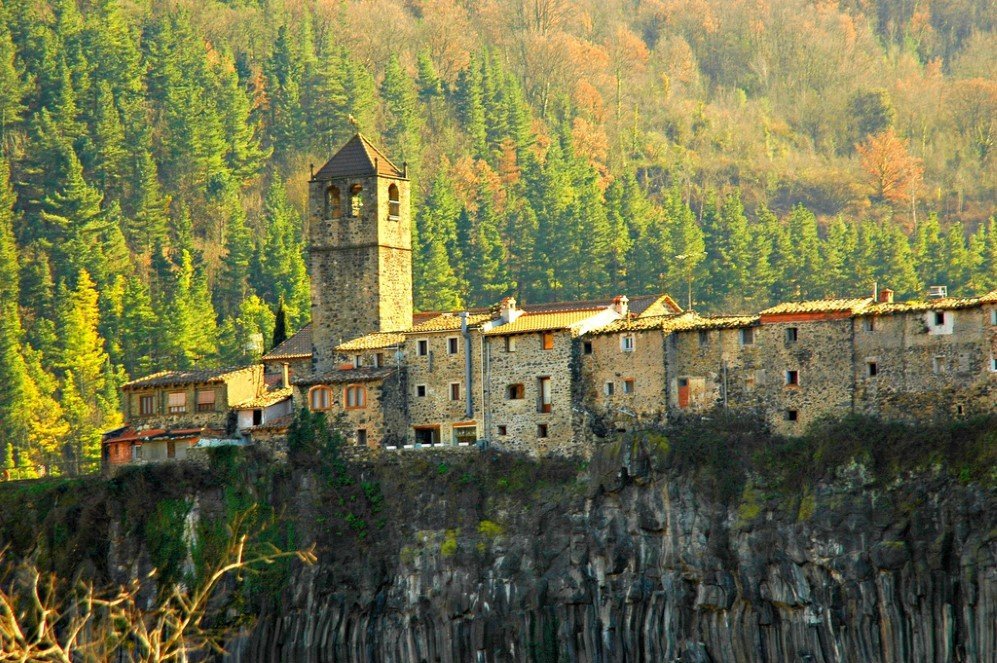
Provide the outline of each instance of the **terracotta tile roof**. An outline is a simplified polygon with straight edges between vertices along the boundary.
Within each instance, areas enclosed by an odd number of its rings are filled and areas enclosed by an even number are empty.
[[[404,172],[392,163],[389,158],[361,134],[357,133],[314,175],[314,180],[324,180],[341,177],[352,176],[381,175],[400,178],[406,177]]]
[[[240,410],[263,408],[274,405],[293,396],[293,389],[290,387],[270,390],[256,397],[242,402],[233,407]]]
[[[437,332],[456,331],[461,329],[461,319],[458,313],[442,313],[420,324],[414,326],[404,332],[408,334],[431,333]],[[472,327],[482,324],[494,318],[491,312],[484,313],[471,313],[468,317],[468,325]]]
[[[341,384],[357,382],[366,382],[382,380],[395,373],[397,369],[393,367],[361,367],[344,370],[331,371],[323,374],[305,376],[291,381],[296,385],[307,386],[322,384]]]
[[[639,317],[632,317],[614,321],[587,334],[597,335],[644,331],[662,329],[670,329],[681,321],[687,319],[698,319],[695,313],[687,312]]]
[[[206,428],[194,428],[164,429],[158,428],[137,430],[129,426],[104,433],[104,444],[129,441],[138,442],[144,442],[158,438],[179,439],[198,437],[204,434],[225,434],[221,430]]]
[[[514,334],[569,329],[583,322],[605,308],[600,307],[595,309],[532,313],[528,312],[523,314],[513,322],[497,326],[484,332],[484,335],[489,336]]]
[[[265,362],[270,361],[307,358],[312,356],[312,328],[311,321],[291,336],[262,356],[261,361]]]
[[[335,349],[340,352],[355,352],[384,349],[400,345],[404,342],[405,338],[404,334],[396,332],[376,332],[371,334],[350,340],[338,345]]]
[[[157,387],[164,386],[215,383],[223,383],[227,378],[239,373],[256,369],[258,365],[212,369],[181,371],[163,371],[128,382],[122,385],[122,389]]]
[[[869,298],[854,298],[850,299],[829,299],[782,303],[770,308],[761,311],[761,315],[765,316],[770,315],[812,313],[849,312],[854,314],[871,304],[873,300]]]
[[[925,300],[915,300],[903,302],[884,303],[874,303],[856,315],[885,315],[909,312],[922,312],[938,310],[955,310],[975,307],[997,302],[997,289],[988,293],[975,297],[958,298],[950,297]]]
[[[669,328],[673,331],[689,331],[693,330],[700,331],[719,329],[734,329],[757,326],[760,320],[759,316],[746,316],[697,316],[693,318],[678,320]]]

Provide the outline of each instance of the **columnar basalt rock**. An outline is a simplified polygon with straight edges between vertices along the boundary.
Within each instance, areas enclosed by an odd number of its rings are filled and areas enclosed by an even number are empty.
[[[751,508],[716,504],[691,477],[670,473],[654,475],[646,461],[633,457],[620,466],[605,456],[594,459],[588,495],[503,509],[503,525],[487,525],[477,500],[453,504],[429,493],[409,507],[397,556],[358,559],[330,552],[339,566],[306,569],[297,574],[280,610],[264,614],[252,633],[232,645],[232,661],[628,661],[823,662],[992,661],[997,653],[997,561],[989,541],[996,513],[993,492],[939,475],[922,474],[883,488],[872,488],[858,466],[817,487],[805,503],[791,497],[757,497]]]

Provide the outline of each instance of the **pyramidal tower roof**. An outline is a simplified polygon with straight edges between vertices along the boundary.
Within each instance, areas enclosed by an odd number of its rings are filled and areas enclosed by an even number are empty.
[[[405,178],[406,174],[365,137],[358,132],[314,175],[314,179],[323,180],[341,177],[377,175],[399,178]]]

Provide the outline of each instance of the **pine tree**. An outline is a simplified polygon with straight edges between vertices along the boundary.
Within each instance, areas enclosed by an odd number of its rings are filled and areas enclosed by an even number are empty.
[[[126,280],[123,299],[126,304],[122,311],[120,340],[122,363],[127,373],[132,376],[146,375],[162,367],[160,363],[165,352],[159,319],[153,305],[148,287],[136,276]],[[167,311],[166,320],[171,319]]]
[[[788,237],[793,250],[789,255],[786,279],[793,292],[792,297],[801,299],[819,298],[828,294],[825,290],[821,278],[820,243],[816,218],[811,212],[801,205],[797,205],[789,215],[787,223]]]
[[[281,298],[278,303],[274,324],[272,337],[270,347],[271,350],[284,342],[288,337],[286,316],[283,298]]]
[[[372,133],[376,127],[375,116],[377,105],[377,94],[375,80],[370,71],[360,63],[354,61],[347,56],[344,56],[346,73],[345,86],[347,93],[347,101],[346,110],[348,116],[352,116],[357,125],[362,132]]]
[[[98,94],[93,119],[93,153],[91,163],[91,168],[94,174],[94,182],[110,200],[120,201],[125,194],[126,186],[127,166],[126,162],[128,155],[125,145],[124,127],[109,83],[103,81],[98,87]]]
[[[949,293],[956,296],[963,296],[971,294],[968,290],[970,280],[972,265],[971,255],[967,248],[965,236],[961,224],[953,224],[945,235],[944,240],[945,274],[947,279],[943,282],[948,285]]]
[[[306,71],[302,92],[302,110],[308,130],[310,151],[324,155],[330,154],[351,135],[351,127],[348,122],[349,106],[349,96],[347,90],[347,62],[345,52],[335,47],[332,43],[327,43],[317,57],[315,65]]]
[[[442,82],[437,72],[428,48],[425,48],[419,51],[417,58],[417,84],[419,99],[424,103],[429,105],[432,110],[432,102],[442,96],[443,90]]]
[[[266,304],[254,294],[241,301],[237,315],[228,318],[219,330],[222,350],[221,356],[224,364],[241,364],[257,361],[265,349],[265,340],[268,332],[274,328],[274,314]]]
[[[381,88],[381,97],[384,109],[384,136],[389,153],[410,166],[413,173],[418,173],[421,150],[421,126],[418,103],[418,93],[414,83],[402,68],[397,55],[393,54],[387,64]]]
[[[22,121],[26,106],[23,102],[29,87],[25,80],[23,71],[16,58],[16,51],[7,22],[7,18],[2,7],[0,7],[0,90],[5,91],[0,97],[0,155],[6,153],[10,134]]]
[[[703,276],[703,263],[706,256],[704,236],[693,212],[683,200],[679,189],[672,189],[666,198],[665,211],[667,240],[666,244],[673,254],[659,257],[666,262],[666,290],[675,293],[684,293],[680,300],[685,300],[691,308],[695,306],[697,287]]]
[[[196,268],[190,250],[184,249],[179,257],[179,263],[169,308],[172,313],[165,363],[181,369],[192,367],[202,362],[212,363],[218,354],[218,337],[217,320],[211,301],[206,278],[202,270]]]
[[[214,290],[215,309],[223,318],[234,314],[240,303],[249,295],[249,270],[253,252],[253,243],[252,236],[247,226],[244,212],[236,197],[234,192],[229,192],[229,210],[225,241],[226,254],[222,260],[222,268]]]
[[[464,246],[458,242],[457,226],[462,211],[446,168],[440,168],[433,180],[427,200],[417,209],[414,249],[415,257],[413,266],[415,295],[415,305],[418,310],[455,310],[462,305],[462,293],[466,293],[466,285],[461,282],[453,266],[465,263],[462,253]]]
[[[704,225],[708,230],[705,239],[707,254],[707,262],[710,274],[707,278],[708,292],[712,294],[714,304],[728,310],[742,306],[745,299],[752,299],[753,292],[752,255],[753,248],[748,228],[748,223],[739,194],[729,194],[723,201],[720,207],[713,213],[708,215],[704,210]],[[707,217],[714,219],[712,223],[706,224]]]
[[[288,320],[294,330],[306,323],[310,315],[309,281],[302,251],[302,221],[297,211],[288,201],[285,188],[279,178],[273,177],[264,202],[261,239],[257,244],[250,272],[251,288],[265,301],[273,303],[283,300]]]
[[[915,262],[909,240],[900,227],[893,225],[884,225],[882,232],[882,239],[881,250],[882,262],[876,274],[878,282],[893,290],[902,298],[910,298],[922,290],[922,285],[919,280],[915,267]]]
[[[304,143],[305,131],[299,112],[302,79],[304,74],[304,68],[300,53],[293,42],[286,24],[278,28],[272,51],[263,69],[266,77],[269,113],[267,126],[270,134],[270,143],[274,148],[277,158],[283,160],[301,148]]]
[[[104,340],[98,332],[99,320],[98,295],[95,285],[86,271],[81,269],[76,280],[76,286],[71,290],[63,286],[60,290],[57,326],[59,337],[59,354],[56,364],[61,374],[62,402],[74,439],[74,459],[82,461],[96,461],[99,457],[99,439],[102,431],[115,425],[121,419],[113,386],[108,384],[110,363]]]
[[[464,129],[471,139],[473,155],[478,158],[484,158],[487,154],[486,144],[487,134],[485,122],[485,115],[482,78],[478,57],[472,56],[468,66],[459,73],[457,80],[455,95],[455,105],[459,110],[459,118]]]
[[[947,284],[947,267],[945,257],[945,244],[937,216],[932,214],[918,225],[914,235],[913,250],[918,272],[920,279],[926,286],[943,285]]]
[[[477,198],[477,209],[473,216],[470,245],[468,249],[467,259],[474,268],[467,273],[470,290],[469,300],[473,305],[484,306],[496,302],[503,296],[511,292],[508,273],[508,262],[501,240],[499,220],[490,191],[479,190]]]

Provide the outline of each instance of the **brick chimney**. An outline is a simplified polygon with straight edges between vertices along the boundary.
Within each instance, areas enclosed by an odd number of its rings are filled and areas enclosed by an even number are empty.
[[[629,311],[628,306],[629,299],[624,295],[619,295],[614,298],[611,308],[622,317],[626,317]]]
[[[878,298],[878,303],[885,303],[892,304],[894,301],[894,291],[888,288],[884,288],[879,291]]]
[[[290,385],[289,366],[288,361],[287,362],[282,363],[282,377],[281,388],[287,389]]]
[[[514,297],[509,296],[502,299],[500,303],[500,313],[503,323],[506,324],[513,322],[524,312],[516,307],[516,301]]]

